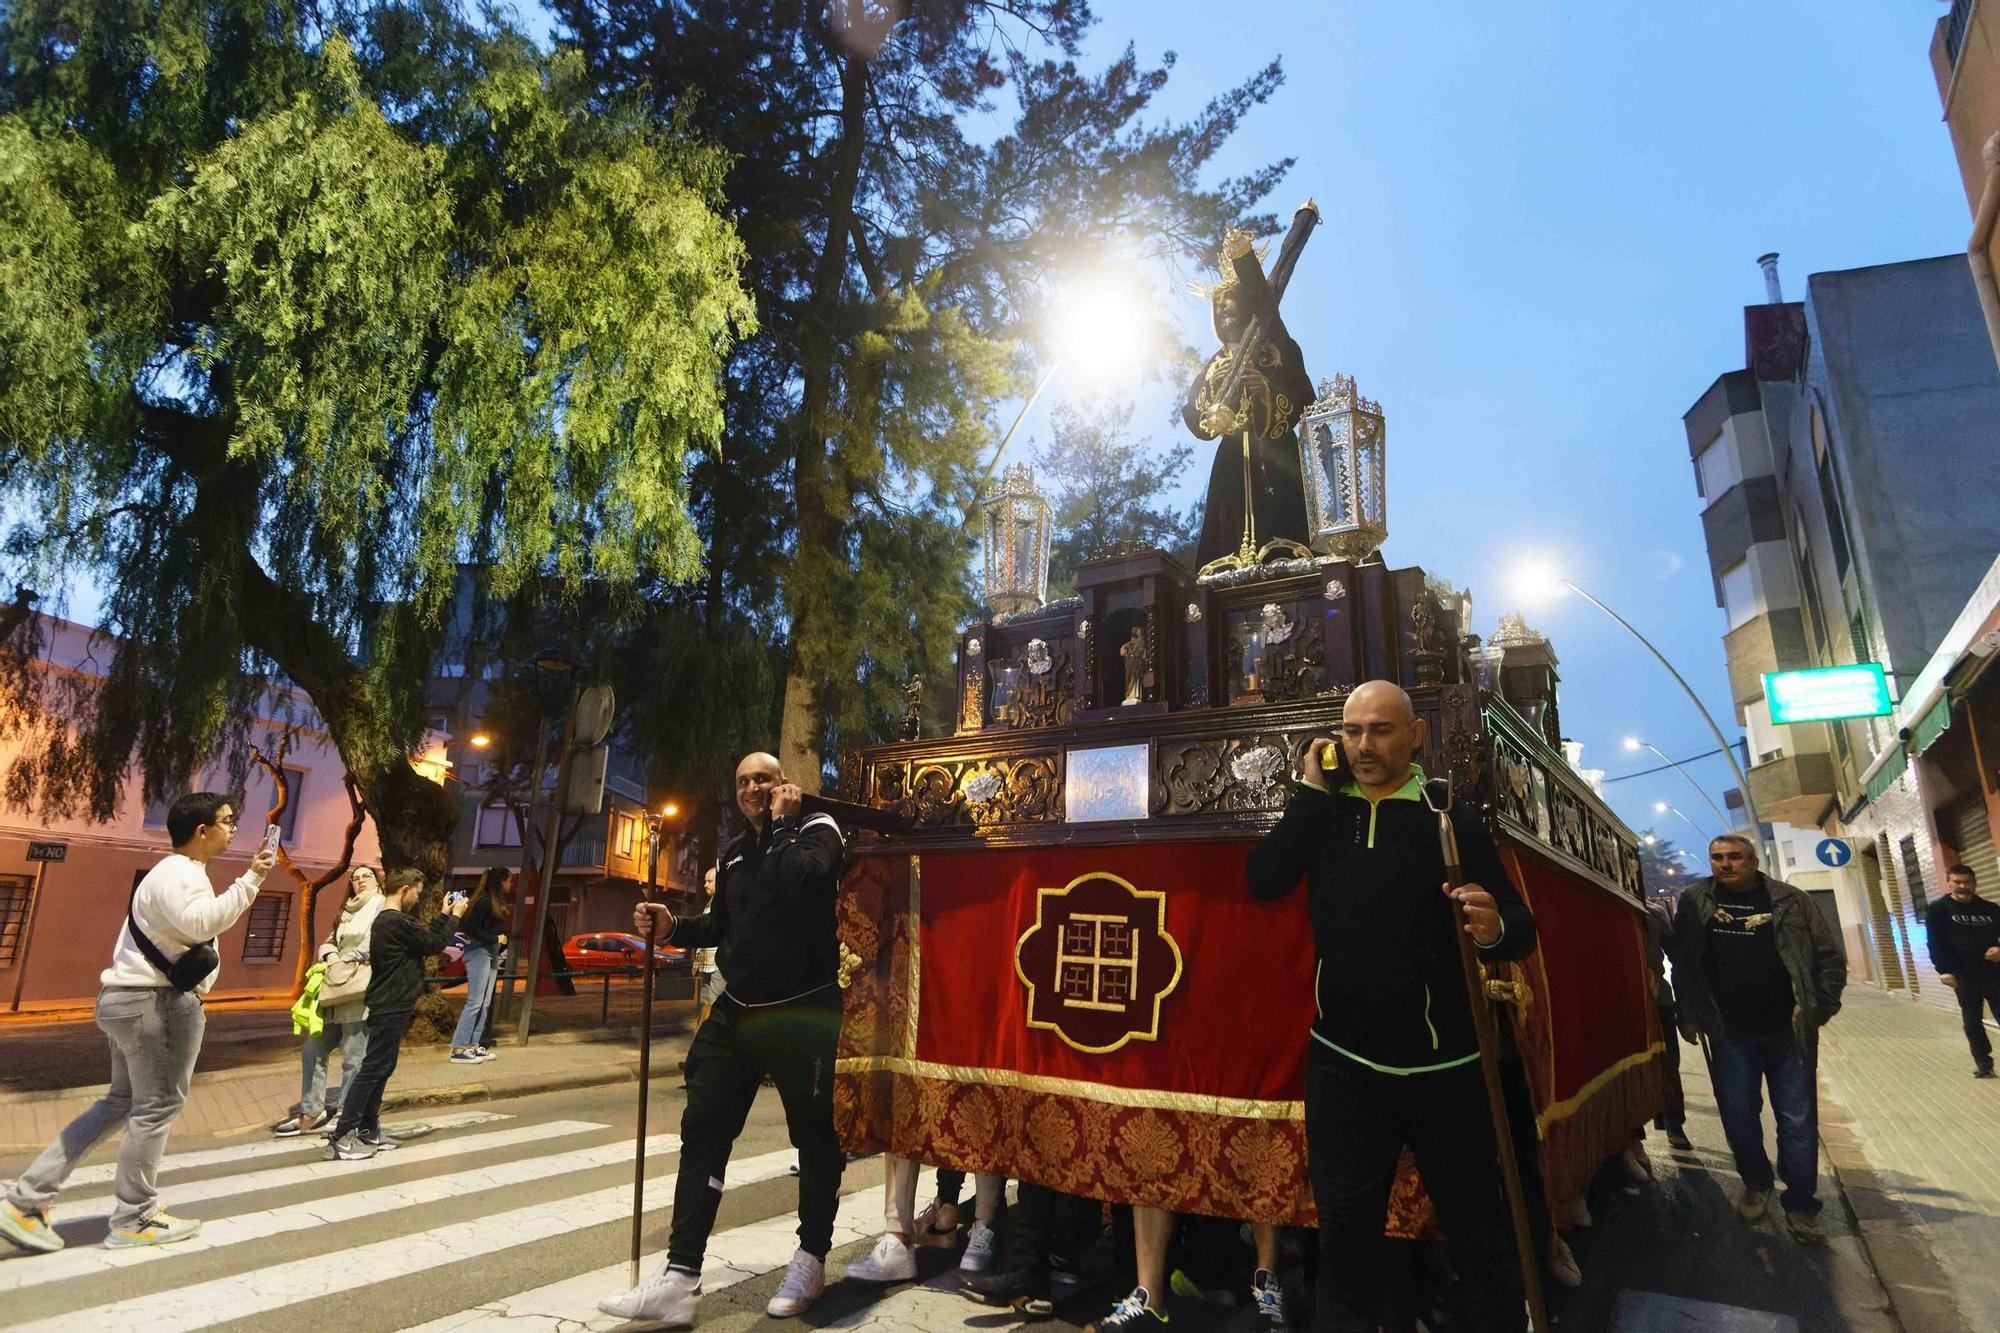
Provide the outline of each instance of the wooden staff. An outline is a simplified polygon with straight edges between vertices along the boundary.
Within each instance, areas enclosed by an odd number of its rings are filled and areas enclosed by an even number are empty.
[[[1476,1034],[1490,1114],[1497,1139],[1498,1152],[1532,1327],[1538,1333],[1548,1330],[1536,1250],[1517,1163],[1501,1079],[1497,1029],[1472,939],[1461,923],[1461,913],[1454,910],[1454,930]],[[1463,884],[1463,873],[1455,831],[1449,816],[1449,788],[1444,808],[1434,803],[1427,784],[1424,790],[1425,803],[1436,813],[1448,887],[1457,888]]]
[[[645,1180],[650,1068],[650,1044],[655,978],[654,965],[657,922],[652,914],[648,914],[644,968],[644,990],[640,1039],[639,1082],[634,1177],[634,1196],[630,1251],[630,1286],[639,1285],[644,1184]],[[650,880],[644,891],[646,902],[652,902],[652,886]]]

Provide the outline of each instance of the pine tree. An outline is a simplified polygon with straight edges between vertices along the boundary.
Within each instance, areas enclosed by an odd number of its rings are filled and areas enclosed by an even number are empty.
[[[735,349],[721,459],[696,469],[710,556],[707,614],[733,605],[784,646],[779,756],[793,776],[812,784],[827,753],[894,733],[904,679],[914,671],[941,689],[958,627],[975,606],[967,579],[975,485],[992,444],[992,408],[1032,383],[1031,323],[1046,310],[1055,276],[1102,251],[1188,255],[1212,245],[1232,221],[1272,231],[1272,219],[1247,216],[1289,167],[1286,161],[1207,186],[1200,180],[1240,121],[1280,83],[1276,63],[1222,94],[1184,125],[1147,118],[1173,62],[1147,69],[1129,50],[1098,72],[1078,68],[1078,44],[1093,20],[1083,0],[1009,0],[1001,5],[919,0],[892,7],[859,0],[552,0],[551,7],[607,96],[644,88],[661,120],[684,118],[733,155],[722,187],[742,230],[761,331]],[[1012,117],[990,133],[1008,98]]]
[[[0,511],[6,514],[5,574],[47,588],[86,578],[102,587],[109,659],[103,689],[64,699],[16,691],[7,725],[61,713],[7,776],[11,802],[110,817],[135,754],[150,798],[175,791],[279,675],[309,695],[376,821],[386,862],[442,873],[454,804],[407,762],[423,726],[422,689],[461,561],[482,565],[498,597],[539,576],[568,591],[697,574],[703,549],[686,491],[689,462],[721,429],[720,372],[733,339],[755,323],[738,275],[743,249],[719,210],[724,158],[682,128],[597,97],[575,54],[544,55],[505,26],[474,26],[428,0],[355,9],[219,0],[139,6],[109,0],[16,0],[0,20]],[[32,649],[30,622],[8,640],[17,661]]]
[[[1051,598],[1073,593],[1077,566],[1099,550],[1122,542],[1157,547],[1187,561],[1199,536],[1200,507],[1176,508],[1169,501],[1169,493],[1192,461],[1193,446],[1178,442],[1163,449],[1148,438],[1132,439],[1132,405],[1120,402],[1088,412],[1072,407],[1059,408],[1052,417],[1052,439],[1036,454],[1036,483],[1049,495],[1053,513],[1049,577]]]

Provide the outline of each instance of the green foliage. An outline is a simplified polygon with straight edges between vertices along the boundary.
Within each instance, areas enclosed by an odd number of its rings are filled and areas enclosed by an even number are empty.
[[[1109,404],[1090,414],[1074,408],[1059,409],[1053,416],[1051,440],[1036,454],[1036,482],[1049,496],[1053,512],[1049,580],[1051,598],[1074,593],[1077,566],[1098,550],[1117,543],[1133,543],[1160,548],[1187,562],[1199,535],[1201,516],[1198,505],[1179,510],[1170,503],[1170,493],[1193,458],[1193,446],[1181,441],[1163,450],[1148,438],[1133,438],[1131,404]]]
[[[642,92],[662,120],[685,119],[733,155],[721,188],[740,223],[762,331],[739,344],[731,360],[722,459],[696,467],[696,500],[713,567],[705,595],[738,611],[786,650],[783,759],[789,764],[894,734],[903,676],[915,669],[939,690],[949,674],[950,631],[972,607],[966,576],[973,492],[993,444],[997,407],[1026,390],[1046,356],[1036,331],[1064,274],[1108,254],[1186,258],[1213,245],[1233,221],[1271,231],[1272,219],[1247,216],[1290,165],[1282,161],[1221,182],[1204,182],[1234,128],[1280,81],[1275,63],[1220,95],[1185,124],[1153,114],[1172,62],[1147,69],[1128,51],[1095,73],[1078,67],[1076,51],[1094,19],[1081,0],[1023,0],[1015,4],[800,5],[772,0],[555,0],[551,7],[605,96]]]
[[[479,563],[499,596],[533,583],[573,599],[586,585],[616,596],[643,581],[693,578],[704,555],[687,485],[693,461],[721,432],[725,358],[756,317],[738,276],[746,253],[721,209],[725,159],[681,125],[596,96],[575,55],[546,56],[502,25],[475,26],[428,0],[334,11],[211,0],[135,7],[107,0],[27,0],[0,19],[0,457],[6,574],[47,588],[83,578],[103,587],[111,685],[88,701],[67,700],[75,741],[50,740],[10,777],[9,799],[107,816],[135,747],[153,796],[180,784],[278,670],[308,692],[381,821],[398,818],[388,787],[436,808],[402,780],[423,719],[420,692],[460,564]],[[10,700],[17,718],[55,705],[45,698]]]

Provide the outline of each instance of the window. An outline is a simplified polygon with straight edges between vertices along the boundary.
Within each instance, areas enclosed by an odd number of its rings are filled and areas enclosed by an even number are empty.
[[[1696,459],[1702,497],[1712,502],[1741,481],[1742,477],[1732,442],[1719,433]]]
[[[19,950],[34,880],[29,875],[0,875],[0,966],[14,966],[19,960]]]
[[[289,844],[294,840],[303,806],[306,770],[284,766],[281,771],[284,777],[287,794],[286,804],[278,819],[284,841]]]
[[[1754,581],[1748,560],[1742,560],[1723,571],[1720,579],[1728,628],[1732,630],[1745,623],[1760,613]]]
[[[260,892],[247,915],[247,926],[242,955],[244,962],[275,962],[282,958],[292,899],[289,893]]]
[[[617,849],[618,854],[625,857],[631,857],[634,853],[635,834],[638,823],[636,819],[621,815],[618,816]]]
[[[519,826],[510,808],[503,804],[490,804],[480,808],[475,831],[475,847],[519,847],[521,843]]]
[[[1873,660],[1869,652],[1867,629],[1863,613],[1857,609],[1852,615],[1849,622],[1850,647],[1853,654],[1853,661],[1859,663]]]

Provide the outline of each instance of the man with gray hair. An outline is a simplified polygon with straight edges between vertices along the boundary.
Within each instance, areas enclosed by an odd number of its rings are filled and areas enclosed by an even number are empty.
[[[1818,1219],[1816,1067],[1817,1030],[1838,1012],[1846,976],[1845,954],[1831,927],[1803,892],[1760,872],[1755,844],[1741,835],[1725,834],[1709,843],[1711,875],[1682,892],[1671,945],[1682,1035],[1693,1044],[1703,1033],[1710,1038],[1712,1079],[1720,1118],[1744,1189],[1738,1215],[1752,1224],[1765,1216],[1775,1177],[1761,1128],[1762,1090],[1767,1085],[1777,1126],[1777,1176],[1786,1186],[1781,1201],[1789,1231],[1802,1244],[1823,1241]]]

